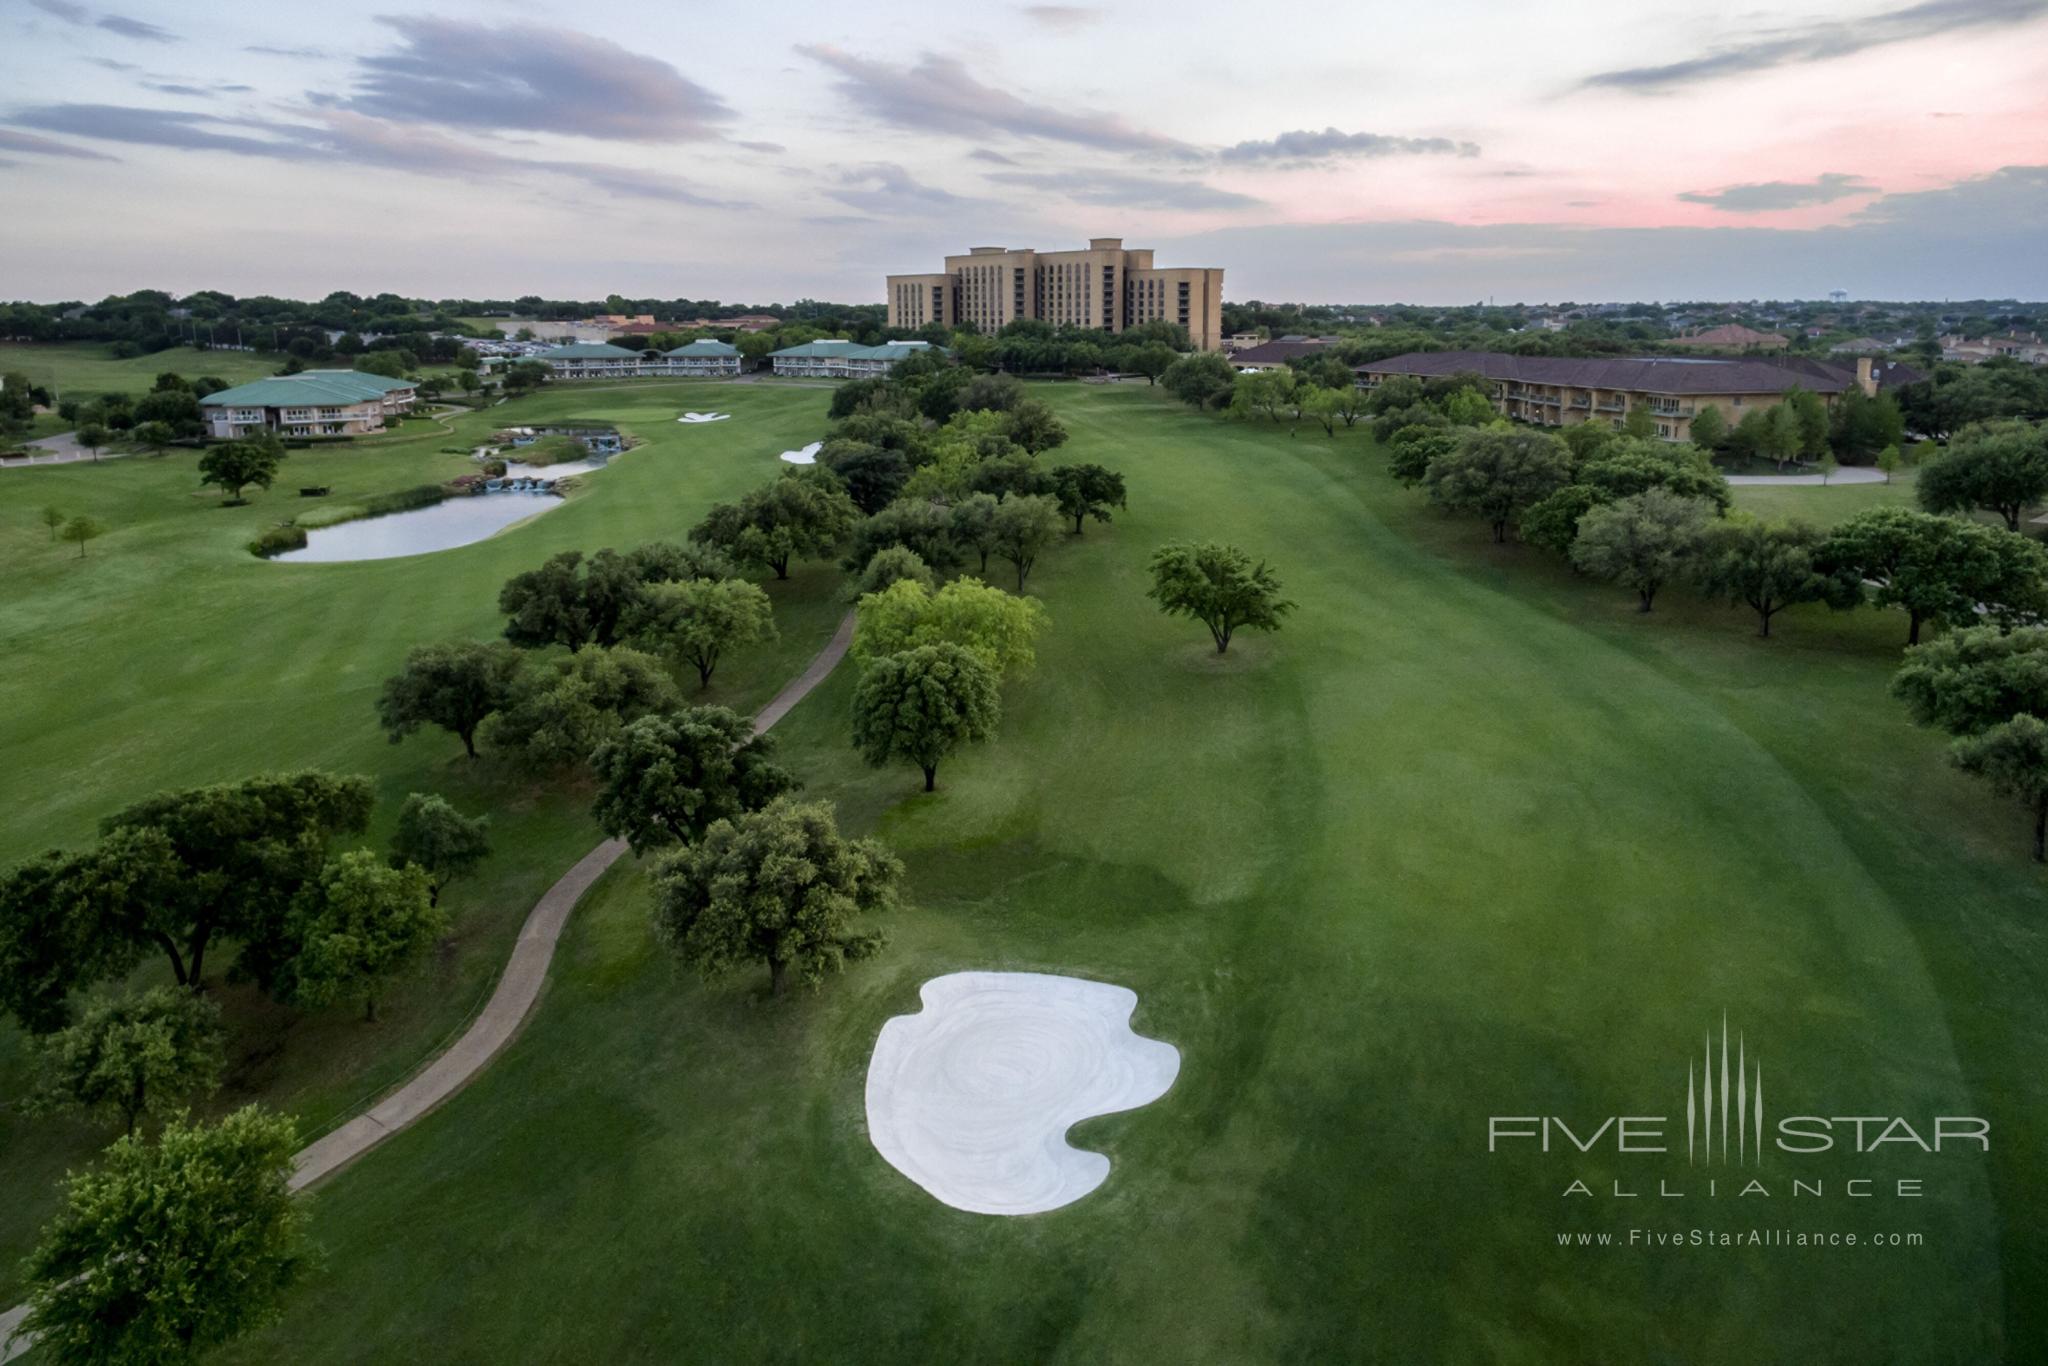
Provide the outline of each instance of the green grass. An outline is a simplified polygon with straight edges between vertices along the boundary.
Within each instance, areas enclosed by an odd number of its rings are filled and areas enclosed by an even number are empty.
[[[1735,507],[1769,521],[1802,520],[1827,529],[1862,511],[1881,506],[1916,507],[1913,471],[1900,471],[1887,483],[1770,486],[1752,485],[1733,487]]]
[[[1001,739],[946,764],[930,797],[909,769],[865,770],[846,747],[851,674],[840,672],[783,724],[785,755],[854,830],[878,832],[905,856],[913,907],[893,918],[891,950],[812,995],[770,1004],[758,972],[706,984],[674,971],[651,942],[642,871],[622,865],[576,913],[538,1017],[477,1085],[322,1188],[315,1225],[329,1259],[280,1324],[227,1355],[233,1360],[1453,1362],[2021,1361],[2046,1341],[2043,884],[2024,856],[2023,817],[1955,774],[1884,693],[1904,629],[1896,615],[1795,609],[1761,642],[1745,614],[1669,593],[1646,618],[1631,601],[1394,486],[1369,441],[1220,423],[1139,391],[1046,388],[1075,434],[1059,455],[1123,469],[1132,507],[1047,555],[1031,584],[1053,615],[1035,675],[1008,687]],[[970,968],[1053,970],[1121,982],[1139,993],[1138,1029],[1182,1048],[1181,1077],[1158,1104],[1080,1125],[1075,1138],[1116,1163],[1103,1189],[1055,1214],[1000,1220],[945,1209],[881,1162],[863,1134],[862,1075],[876,1031],[932,974]],[[1485,1152],[1488,1115],[1675,1114],[1702,1037],[1725,1013],[1769,1074],[1775,1113],[1989,1116],[1993,1152],[1770,1160],[1770,1200],[1705,1199],[1683,1158]],[[1175,537],[1227,537],[1271,558],[1300,608],[1279,636],[1247,636],[1219,661],[1198,625],[1161,619],[1142,598],[1151,548]],[[1557,1247],[1557,1232],[1750,1228],[1923,1233],[1923,1247],[1648,1251]],[[394,612],[390,584],[363,570],[359,596],[323,602],[351,653]],[[1562,1199],[1571,1180],[1692,1190],[1688,1200]],[[1844,1199],[1848,1176],[1924,1178],[1922,1199]],[[36,772],[49,781],[82,749],[75,729]],[[1791,1175],[1826,1182],[1827,1198],[1791,1200]],[[254,671],[313,677],[271,650]],[[238,691],[190,687],[190,706]]]
[[[596,406],[570,388],[455,420],[471,439],[506,421],[604,416],[647,441],[585,480],[567,505],[475,545],[415,558],[337,565],[264,563],[243,548],[259,530],[286,518],[473,470],[440,425],[415,421],[390,436],[288,455],[277,487],[234,509],[199,486],[194,453],[1,472],[0,555],[10,567],[0,601],[0,753],[5,755],[0,861],[91,838],[99,817],[156,790],[305,765],[370,775],[377,785],[380,845],[406,792],[429,789],[493,820],[495,852],[478,877],[450,889],[456,931],[440,954],[364,1027],[345,1008],[301,1016],[231,988],[223,992],[238,1043],[229,1082],[213,1109],[258,1098],[294,1111],[310,1133],[332,1126],[415,1068],[480,1007],[533,900],[597,840],[584,793],[525,781],[489,759],[470,765],[453,737],[430,731],[390,746],[374,723],[375,693],[412,645],[448,636],[496,634],[499,584],[557,551],[682,537],[707,504],[776,474],[778,453],[823,431],[824,397],[735,387],[717,397],[734,420],[704,429],[676,425],[682,390],[650,386]],[[0,1027],[0,1299],[15,1291],[19,1256],[53,1206],[53,1179],[108,1137],[91,1124],[24,1120],[14,1107],[27,1081],[22,1037]],[[843,611],[835,572],[816,564],[770,585],[782,639],[724,663],[709,696],[748,709],[764,701],[825,642]],[[101,518],[113,528],[80,559],[35,518],[44,504]],[[299,499],[298,486],[332,485],[329,499]]]
[[[0,371],[26,373],[34,384],[50,387],[63,397],[97,396],[108,392],[145,393],[153,387],[156,375],[172,371],[190,379],[211,375],[234,385],[275,374],[285,360],[277,354],[218,350],[202,351],[186,346],[126,359],[115,359],[107,343],[66,342],[62,343],[0,343]]]

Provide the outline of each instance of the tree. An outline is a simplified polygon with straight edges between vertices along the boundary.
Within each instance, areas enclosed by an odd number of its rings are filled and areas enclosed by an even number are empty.
[[[78,1023],[37,1041],[38,1088],[29,1105],[35,1113],[83,1111],[120,1119],[124,1133],[133,1134],[139,1121],[217,1088],[224,1061],[218,1007],[206,998],[170,987],[157,987],[135,997],[102,998],[89,1004]]]
[[[66,1177],[64,1210],[48,1225],[27,1264],[30,1312],[20,1330],[37,1338],[39,1357],[65,1366],[192,1361],[276,1317],[285,1295],[311,1264],[304,1231],[306,1212],[288,1188],[298,1136],[292,1119],[249,1106],[212,1125],[169,1122],[154,1142],[123,1136],[107,1150],[98,1166]]]
[[[323,1006],[349,995],[362,996],[366,1021],[375,1021],[379,985],[434,943],[447,929],[448,917],[436,902],[427,870],[414,864],[392,867],[367,850],[351,850],[330,861],[319,879],[302,890],[295,906],[297,952],[286,967],[286,997],[302,1005]]]
[[[952,644],[971,649],[1001,678],[1018,676],[1033,667],[1035,640],[1049,622],[1044,607],[1034,599],[1013,595],[969,577],[934,591],[928,585],[905,579],[859,600],[852,654],[862,664],[925,645]]]
[[[1067,440],[1067,430],[1049,405],[1038,399],[1025,397],[1010,408],[1001,426],[1002,434],[1027,452],[1035,455],[1059,446]]]
[[[1905,703],[1915,723],[1937,727],[1956,737],[1980,733],[2019,714],[2048,715],[2048,628],[2030,627],[2007,632],[1991,625],[1956,630],[1928,643],[1909,647],[1891,686],[1892,694]]]
[[[1111,521],[1111,509],[1127,507],[1124,480],[1120,474],[1095,464],[1056,466],[1051,472],[1052,489],[1062,514],[1074,521],[1074,535],[1082,534],[1084,518],[1091,517],[1106,524]]]
[[[1828,449],[1822,452],[1818,461],[1818,465],[1824,485],[1829,484],[1833,476],[1839,469],[1839,463],[1832,450]]]
[[[103,535],[108,531],[107,524],[93,517],[81,514],[68,520],[59,532],[60,537],[64,542],[78,545],[80,558],[85,558],[87,543]]]
[[[1830,450],[1830,417],[1824,401],[1816,393],[1796,387],[1787,393],[1778,407],[1788,413],[1794,426],[1795,453],[1804,459],[1817,461]]]
[[[1710,456],[1717,454],[1728,436],[1728,424],[1719,407],[1713,404],[1700,404],[1690,424],[1690,440],[1695,447]]]
[[[964,558],[965,551],[974,550],[979,556],[978,572],[986,575],[989,556],[997,547],[996,517],[1000,504],[991,494],[973,494],[953,504],[949,512],[949,527],[953,541]]]
[[[1951,748],[1951,758],[1957,767],[1988,782],[1997,793],[2021,801],[2033,816],[2032,858],[2036,863],[2048,861],[2048,724],[2024,712],[1980,733],[1958,739]]]
[[[1298,381],[1294,370],[1284,367],[1244,371],[1237,374],[1229,406],[1232,414],[1242,418],[1261,416],[1276,424],[1292,400]]]
[[[87,447],[94,461],[97,462],[99,449],[107,443],[109,436],[107,427],[97,422],[88,422],[80,425],[73,431],[76,444]]]
[[[488,721],[484,739],[537,771],[582,764],[625,725],[643,715],[671,710],[682,704],[675,685],[658,660],[633,648],[589,648],[522,674],[514,685],[511,703]]]
[[[622,618],[637,599],[642,585],[652,580],[693,575],[702,567],[687,563],[693,552],[667,543],[655,543],[625,556],[607,547],[586,558],[578,551],[559,552],[536,569],[513,576],[501,589],[497,607],[509,617],[504,634],[512,644],[533,649],[559,643],[577,651],[589,644],[607,648],[620,640]]]
[[[1202,621],[1210,629],[1218,655],[1226,652],[1237,629],[1279,630],[1281,619],[1294,610],[1295,604],[1281,597],[1280,583],[1263,560],[1255,562],[1237,546],[1214,543],[1168,545],[1154,552],[1151,562],[1152,586],[1147,593],[1168,616],[1185,616]]]
[[[2024,512],[2048,495],[2048,426],[2015,420],[1973,424],[1957,434],[1942,457],[1926,465],[1920,472],[1916,490],[1921,507],[1932,513],[1966,512],[1981,508],[1998,512],[2009,531],[2019,531]]]
[[[1570,552],[1573,564],[1584,572],[1622,584],[1637,591],[1640,612],[1650,612],[1658,589],[1684,572],[1697,549],[1713,509],[1703,500],[1678,496],[1663,488],[1654,488],[1590,510],[1582,518]]]
[[[489,854],[489,817],[466,817],[437,794],[410,793],[401,806],[391,845],[390,860],[392,867],[417,866],[428,875],[430,904],[438,906],[439,893],[448,883],[475,870]]]
[[[1619,432],[1625,437],[1644,440],[1655,439],[1657,435],[1655,415],[1643,403],[1631,403],[1619,425]]]
[[[740,645],[776,639],[772,605],[763,589],[744,579],[694,580],[646,585],[627,619],[629,637],[646,650],[694,665],[700,675],[700,687],[707,687],[723,652]]]
[[[165,952],[180,985],[201,986],[207,950],[218,934],[241,944],[233,972],[269,990],[297,949],[289,911],[301,890],[320,876],[332,838],[364,831],[375,798],[367,778],[302,771],[161,793],[131,805],[103,821],[94,880],[103,891],[107,931]]]
[[[1145,376],[1151,386],[1156,386],[1164,374],[1175,364],[1179,357],[1173,349],[1163,343],[1154,342],[1130,349],[1123,363],[1125,368]]]
[[[690,541],[717,547],[743,565],[773,570],[779,579],[787,579],[790,560],[800,556],[822,556],[830,553],[852,528],[859,511],[843,489],[792,473],[746,493],[737,503],[715,504],[701,523],[690,532]]]
[[[1434,424],[1414,423],[1400,427],[1384,439],[1389,451],[1389,470],[1400,483],[1411,487],[1423,482],[1432,461],[1455,450],[1462,438],[1439,418]]]
[[[891,545],[876,551],[862,571],[853,591],[856,599],[882,592],[897,582],[911,581],[928,590],[935,586],[936,580],[929,566],[916,552],[902,545]]]
[[[1344,393],[1337,389],[1311,385],[1304,391],[1298,391],[1298,398],[1303,411],[1322,426],[1328,436],[1333,437]]]
[[[669,856],[654,874],[656,936],[680,959],[710,977],[744,962],[766,962],[773,996],[785,994],[792,974],[814,986],[849,961],[872,957],[883,945],[881,934],[857,927],[861,918],[895,909],[902,866],[879,841],[843,839],[827,803],[801,804],[785,798],[760,811],[714,822],[702,839]]]
[[[953,512],[944,506],[925,499],[907,497],[868,517],[854,527],[848,551],[841,564],[849,571],[863,570],[881,550],[897,546],[912,552],[933,572],[944,573],[958,567],[964,558],[955,538]]]
[[[1883,473],[1887,484],[1891,483],[1894,476],[1901,466],[1902,458],[1899,446],[1895,443],[1885,447],[1876,457],[1876,465]]]
[[[1908,643],[1918,643],[1924,623],[1972,623],[1981,613],[2001,623],[2014,624],[2048,605],[2048,553],[2024,537],[1956,518],[1889,506],[1860,513],[1833,529],[1822,546],[1823,572],[1874,585],[1876,605],[1902,607],[1909,616]]]
[[[268,490],[275,481],[283,456],[283,448],[271,438],[228,441],[206,451],[199,460],[202,486],[210,484],[220,486],[227,504],[237,505],[243,502],[242,489],[252,485]]]
[[[1690,446],[1616,437],[1582,465],[1573,481],[1595,487],[1612,500],[1640,493],[1652,488],[1662,488],[1681,497],[1697,498],[1709,502],[1717,512],[1725,510],[1733,501],[1726,480],[1709,459]]]
[[[403,378],[418,368],[418,360],[412,352],[401,349],[389,348],[365,352],[356,358],[353,368],[359,372],[397,379]]]
[[[818,462],[833,471],[842,481],[850,498],[862,513],[871,515],[882,510],[897,498],[911,474],[910,463],[903,451],[860,441],[833,439],[824,444],[817,456]]]
[[[1423,478],[1433,501],[1452,510],[1474,513],[1490,523],[1494,542],[1505,542],[1507,526],[1519,511],[1537,502],[1568,482],[1569,460],[1563,443],[1549,434],[1523,431],[1480,429],[1466,434],[1453,449],[1432,459]]]
[[[1823,536],[1815,527],[1800,522],[1774,526],[1748,520],[1711,527],[1705,534],[1694,563],[1695,582],[1704,594],[1747,605],[1758,615],[1758,636],[1769,637],[1773,617],[1786,607],[1805,602],[1834,600],[1843,590],[1841,583],[1820,568],[1819,554]]]
[[[1060,534],[1062,524],[1058,505],[1052,498],[1041,495],[1022,495],[1003,500],[997,509],[990,528],[996,554],[1016,568],[1017,590],[1020,594],[1040,552]]]
[[[1180,357],[1161,376],[1159,383],[1181,401],[1192,407],[1214,409],[1229,403],[1234,389],[1236,374],[1227,359],[1217,352],[1198,352]]]
[[[868,763],[879,768],[893,759],[908,759],[923,770],[926,792],[934,790],[938,762],[962,744],[993,738],[1001,714],[997,673],[972,649],[950,643],[924,646],[874,659],[864,667],[854,698],[853,743]]]
[[[1860,388],[1853,385],[1837,398],[1831,417],[1831,445],[1843,463],[1860,464],[1870,461],[1883,449],[1900,441],[1903,435],[1903,420],[1896,400],[1888,393],[1875,398],[1867,397]]]
[[[144,951],[144,934],[137,929],[156,890],[173,884],[179,873],[169,842],[159,831],[113,835],[98,848],[74,854],[52,849],[0,873],[0,1004],[33,1034],[63,1029],[69,1019],[68,996],[82,986],[128,973]]]
[[[132,434],[133,439],[153,456],[160,456],[175,438],[176,434],[171,425],[163,421],[147,421],[138,424]]]
[[[377,703],[379,720],[394,745],[428,723],[458,735],[470,760],[478,757],[474,738],[483,721],[507,705],[522,661],[517,651],[502,642],[457,640],[416,647],[408,653],[402,671],[386,680]]]
[[[702,838],[713,822],[760,809],[797,786],[791,774],[773,761],[773,738],[755,732],[751,722],[723,707],[700,707],[640,717],[595,751],[591,762],[600,786],[592,814],[609,835],[627,839],[637,854],[670,843],[686,844]]]
[[[49,528],[51,542],[55,543],[58,539],[60,529],[67,520],[65,512],[53,505],[45,505],[38,515],[43,524]]]
[[[1517,518],[1517,527],[1523,541],[1568,557],[1579,530],[1580,519],[1590,510],[1612,501],[1609,494],[1588,484],[1575,483],[1566,485],[1523,510]]]
[[[1043,471],[1035,458],[1026,452],[1013,447],[1006,453],[984,457],[969,470],[965,483],[966,489],[971,492],[992,494],[999,502],[1013,495],[1033,496],[1050,494],[1051,477]]]

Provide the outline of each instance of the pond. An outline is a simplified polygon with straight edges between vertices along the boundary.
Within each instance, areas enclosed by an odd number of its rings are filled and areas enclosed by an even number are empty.
[[[558,506],[562,500],[553,494],[505,492],[485,495],[453,497],[427,507],[341,523],[335,526],[309,530],[307,546],[273,556],[276,561],[324,563],[387,559],[437,551],[477,542],[510,524]]]
[[[609,457],[594,456],[586,459],[557,462],[551,464],[537,465],[510,459],[506,460],[506,478],[533,477],[552,479],[573,475],[586,474],[605,467]]]

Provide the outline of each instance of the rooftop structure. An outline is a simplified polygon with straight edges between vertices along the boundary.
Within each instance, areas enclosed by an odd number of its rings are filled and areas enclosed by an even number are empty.
[[[970,323],[990,335],[1020,318],[1115,332],[1159,319],[1182,326],[1198,350],[1221,349],[1222,269],[1154,267],[1152,249],[1126,249],[1121,238],[1094,238],[1085,250],[1054,252],[979,246],[962,255],[947,256],[942,272],[886,276],[889,326],[905,328]]]
[[[308,370],[295,375],[273,377],[215,392],[198,400],[210,437],[230,439],[268,432],[291,437],[325,437],[354,435],[383,429],[388,418],[409,410],[417,397],[413,381],[349,370]]]
[[[1686,347],[1757,350],[1770,351],[1781,350],[1789,346],[1789,339],[1776,332],[1761,332],[1739,324],[1726,324],[1672,339],[1669,345]]]
[[[772,353],[770,359],[774,374],[807,377],[852,378],[885,375],[899,361],[931,350],[929,343],[921,341],[890,342],[877,346],[864,346],[846,339],[824,339],[801,344]]]
[[[1374,387],[1391,377],[1440,378],[1470,374],[1484,380],[1497,408],[1507,417],[1544,426],[1564,426],[1601,419],[1618,426],[1632,408],[1647,408],[1655,422],[1657,436],[1670,441],[1689,440],[1692,419],[1706,406],[1718,407],[1731,425],[1749,412],[1774,406],[1795,388],[1815,393],[1830,402],[1853,387],[1873,396],[1884,388],[1920,379],[1918,372],[1896,362],[1859,361],[1855,369],[1808,358],[1687,358],[1585,359],[1520,356],[1493,352],[1449,351],[1401,355],[1355,367],[1363,386]]]

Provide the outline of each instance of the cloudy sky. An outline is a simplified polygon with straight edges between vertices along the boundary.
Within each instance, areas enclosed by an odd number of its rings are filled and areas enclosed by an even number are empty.
[[[1160,264],[1224,266],[1229,298],[1434,302],[1777,297],[2048,298],[2048,0],[1925,0],[1900,6],[1793,0],[1762,13],[1674,0],[1444,0],[1286,9],[1188,0],[1081,5],[679,0],[616,6],[537,0],[446,0],[427,6],[202,0],[0,0],[0,298],[89,298],[143,286],[316,296],[337,288],[428,295],[880,300],[884,272],[935,269],[942,254],[982,243],[1062,248],[1102,234],[1160,248]]]

